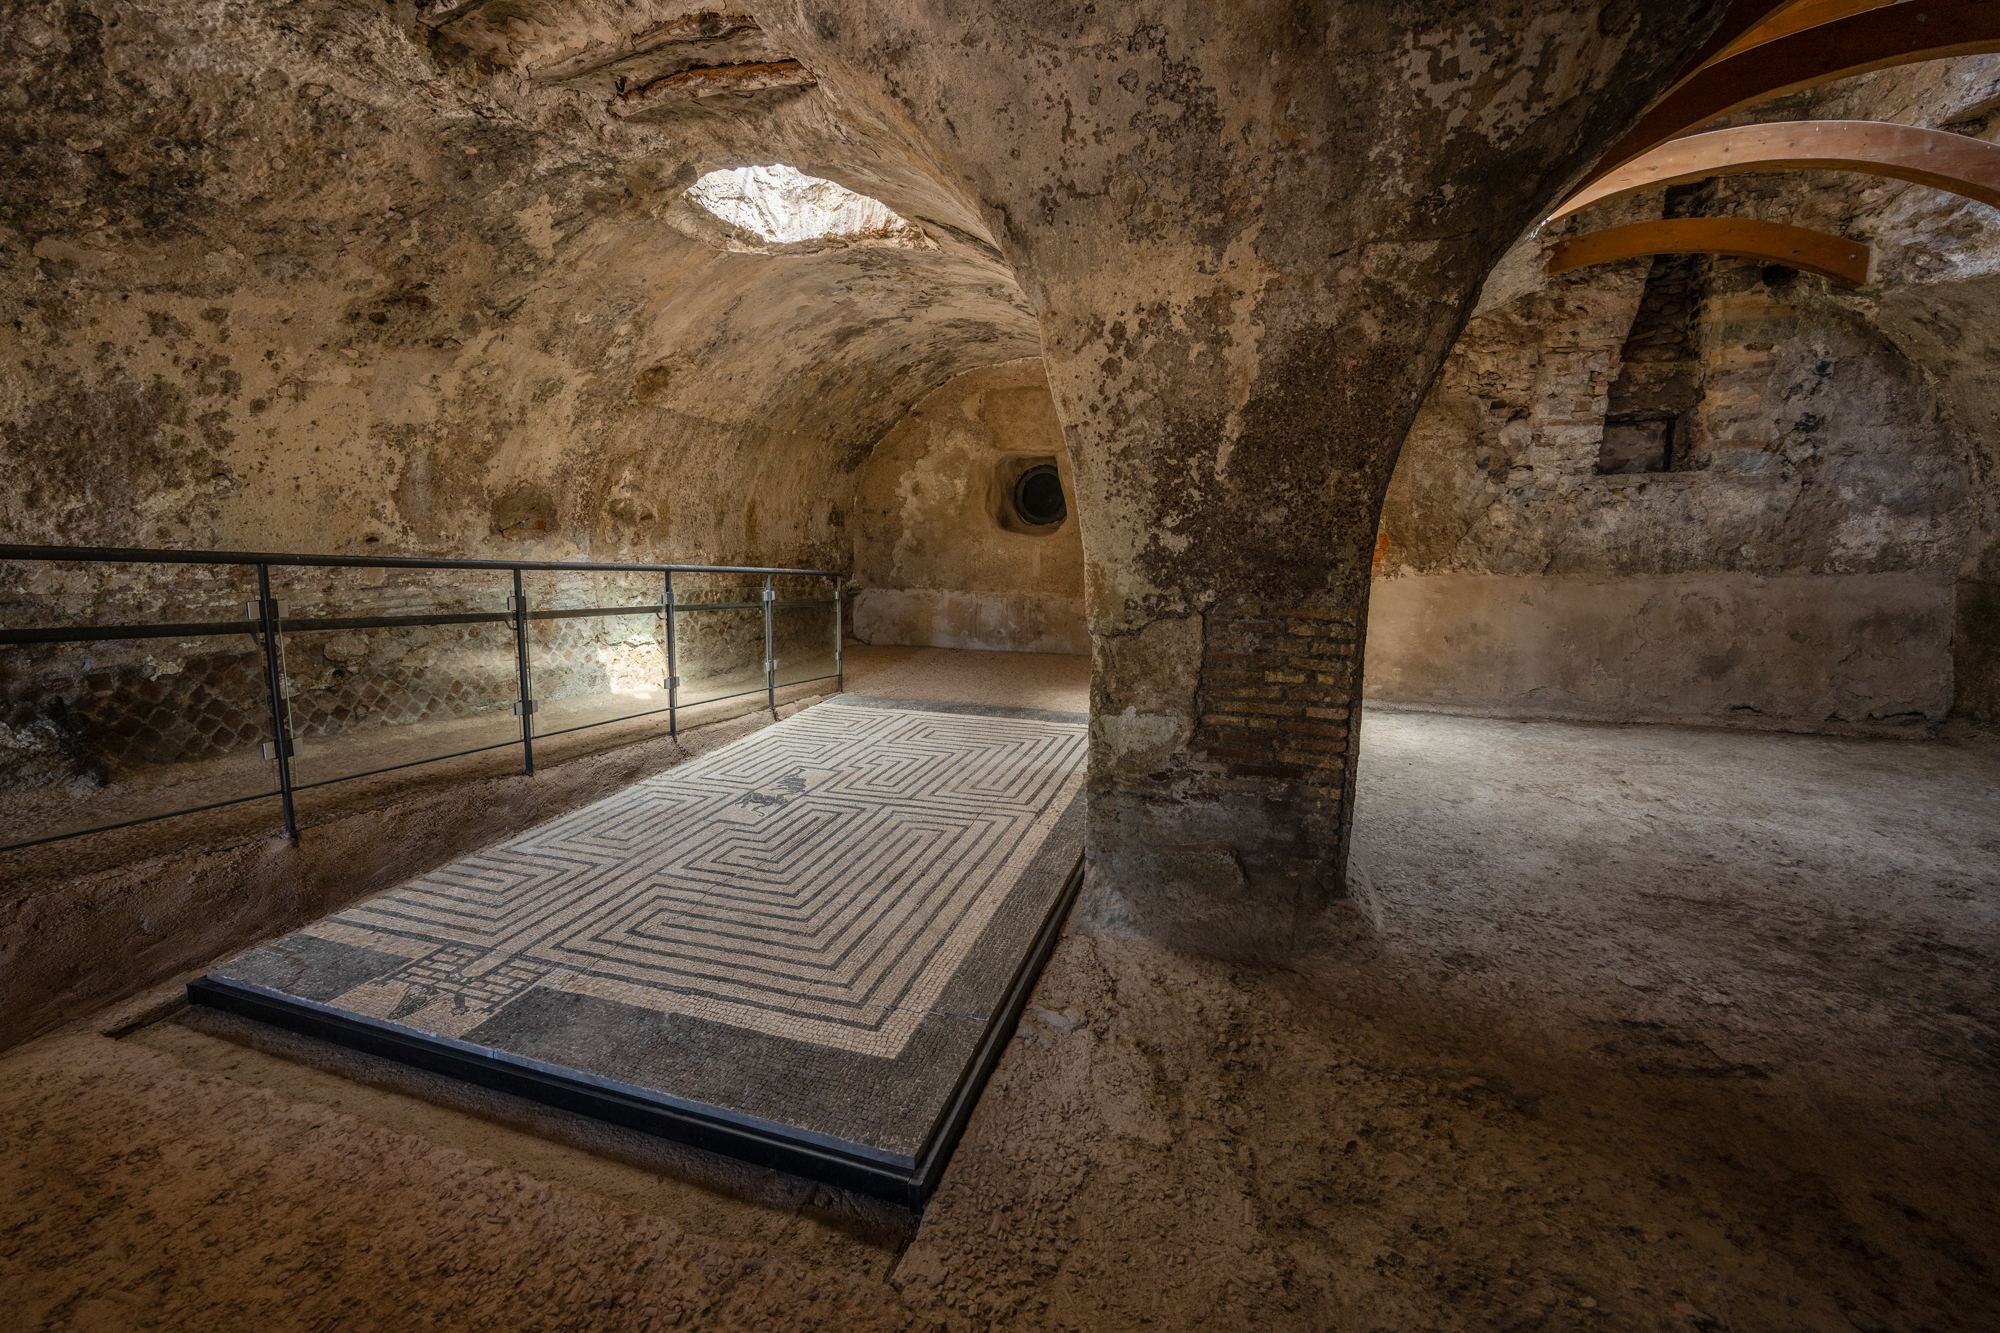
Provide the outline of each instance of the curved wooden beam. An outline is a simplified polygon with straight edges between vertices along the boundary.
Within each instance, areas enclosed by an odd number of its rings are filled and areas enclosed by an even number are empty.
[[[1708,65],[1666,95],[1602,160],[1591,181],[1715,117],[1766,98],[1881,69],[1962,55],[2000,53],[2000,0],[1911,0],[1870,10],[1777,39]]]
[[[1828,0],[1733,0],[1717,31],[1706,46],[1696,55],[1687,68],[1693,70],[1737,49],[1750,34],[1774,23],[1790,12],[1803,6],[1828,2]],[[1874,3],[1886,3],[1890,0],[1873,0]]]
[[[1783,224],[1733,218],[1700,218],[1639,223],[1608,229],[1560,242],[1551,256],[1547,271],[1552,275],[1623,259],[1677,253],[1710,253],[1742,256],[1820,274],[1845,287],[1857,287],[1867,279],[1870,255],[1867,247],[1844,238]]]
[[[1593,204],[1658,187],[1732,174],[1797,170],[1845,170],[1898,179],[1946,190],[2000,208],[2000,146],[1949,132],[1869,121],[1811,121],[1757,124],[1676,139],[1607,174],[1566,201],[1551,219],[1565,217]]]
[[[1709,63],[1726,58],[1793,33],[1824,25],[1857,14],[1904,0],[1796,0],[1724,46]]]

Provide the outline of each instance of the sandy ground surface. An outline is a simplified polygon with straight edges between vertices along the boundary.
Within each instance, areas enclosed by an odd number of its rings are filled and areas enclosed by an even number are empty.
[[[1335,911],[1309,953],[1288,969],[1240,969],[1072,928],[922,1220],[276,1033],[129,1004],[0,1057],[0,1287],[22,1329],[1508,1329],[1963,1330],[2000,1328],[2000,921],[2000,753],[1990,741],[1927,744],[1463,719],[1374,711],[1365,722],[1356,854],[1366,909]],[[917,653],[888,664],[889,695],[1006,663],[926,664]],[[1051,658],[1048,695],[1077,688]]]

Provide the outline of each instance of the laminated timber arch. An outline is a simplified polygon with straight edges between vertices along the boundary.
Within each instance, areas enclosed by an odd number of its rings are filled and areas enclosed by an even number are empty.
[[[1757,35],[1774,28],[1794,11],[1817,8],[1830,3],[1844,3],[1866,7],[1889,0],[1735,0],[1706,47],[1690,63],[1689,70],[1697,70],[1714,61],[1764,39]],[[1828,19],[1811,19],[1811,23],[1824,22]]]
[[[1551,275],[1618,260],[1666,254],[1707,253],[1743,256],[1819,274],[1845,287],[1857,287],[1867,279],[1870,255],[1867,247],[1840,237],[1788,225],[1736,218],[1701,218],[1647,222],[1612,228],[1565,241],[1556,247],[1547,266]]]
[[[1795,0],[1722,47],[1706,64],[1711,64],[1784,37],[1861,13],[1899,3],[1904,0]]]
[[[1652,108],[1602,159],[1592,181],[1680,135],[1729,112],[1767,98],[1882,69],[1956,56],[2000,53],[2000,4],[1990,0],[1912,0],[1868,10],[1768,41],[1714,61],[1683,82]]]
[[[1855,121],[1811,121],[1751,125],[1677,139],[1607,174],[1569,199],[1551,218],[1562,218],[1594,204],[1660,187],[1722,175],[1791,170],[1845,170],[1908,181],[1938,188],[2000,208],[2000,146],[1952,133],[1881,122]]]

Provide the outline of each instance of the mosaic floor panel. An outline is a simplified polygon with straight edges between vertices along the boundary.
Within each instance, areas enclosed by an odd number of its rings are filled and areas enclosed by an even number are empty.
[[[238,957],[196,984],[199,1003],[247,1002],[529,1071],[843,1153],[906,1174],[921,1170],[1010,1003],[1017,1006],[1082,849],[1083,715],[842,695],[717,751]]]

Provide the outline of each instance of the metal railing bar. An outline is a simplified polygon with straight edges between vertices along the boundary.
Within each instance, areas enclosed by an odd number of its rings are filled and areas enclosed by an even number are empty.
[[[795,681],[778,681],[775,687],[780,690],[791,688],[802,685],[812,684],[827,680],[835,680],[840,679],[840,673],[829,673],[829,674],[817,677],[807,678]]]
[[[536,731],[536,737],[541,739],[568,734],[604,725],[657,715],[675,708],[683,709],[698,708],[706,705],[763,692],[762,688],[733,695],[720,696],[692,704],[683,703],[631,714],[623,714],[553,731]],[[781,690],[838,678],[834,673],[823,676],[788,682],[779,682],[775,688]]]
[[[772,586],[772,577],[766,574],[762,594],[765,641],[765,664],[767,706],[775,712],[775,678],[776,674],[774,613],[775,591]]]
[[[451,559],[314,555],[238,552],[207,552],[161,549],[0,545],[0,560],[45,560],[108,563],[160,563],[294,566],[299,567],[455,569],[743,574],[839,577],[839,571],[817,569],[711,565]]]
[[[0,646],[15,644],[84,642],[126,639],[196,637],[262,633],[260,620],[0,630]],[[280,621],[281,633],[514,622],[516,616],[505,612],[485,613],[443,613],[420,615],[330,618],[285,618]],[[659,604],[633,606],[531,611],[530,620],[548,620],[626,615],[659,615]],[[676,605],[677,611],[761,610],[762,602]],[[795,609],[837,605],[831,601],[793,600],[773,603],[777,609]]]
[[[267,692],[274,737],[272,751],[276,761],[284,830],[288,839],[296,844],[299,833],[296,817],[290,762],[293,751],[292,732],[286,686],[286,675],[279,646],[282,637],[277,602],[272,596],[268,565],[260,563],[255,566],[261,619],[261,644],[265,660]]]
[[[665,632],[666,678],[664,682],[668,691],[668,705],[669,737],[678,745],[678,705],[679,667],[677,645],[676,618],[673,612],[677,599],[671,572],[666,572],[662,578],[663,625]]]
[[[522,570],[516,569],[511,572],[514,595],[508,604],[515,617],[514,633],[516,640],[518,677],[517,683],[518,695],[516,711],[520,719],[520,742],[523,752],[524,774],[534,776],[533,739],[533,677],[531,667],[529,637],[526,631],[532,611],[525,590]]]
[[[119,639],[193,637],[262,633],[262,622],[255,620],[223,622],[0,630],[0,645],[101,641]]]
[[[530,618],[535,620],[620,615],[658,615],[661,609],[660,603],[623,607],[601,607],[566,609],[531,612]],[[679,611],[741,609],[760,609],[764,603],[758,602],[745,603],[677,604],[675,609]],[[773,604],[782,609],[788,607],[833,606],[831,601],[798,600]]]
[[[536,734],[538,739],[546,739],[551,737],[569,734],[608,724],[656,715],[670,711],[675,705],[669,705],[639,713],[623,714],[556,730],[538,730]]]
[[[282,629],[305,631],[392,627],[406,625],[513,622],[513,613],[444,613],[420,615],[330,619],[320,618],[286,618],[281,623]],[[536,621],[597,617],[659,615],[661,608],[659,603],[624,606],[531,610],[528,619]],[[763,603],[681,604],[677,610],[759,609]],[[774,604],[781,609],[836,605],[829,601],[799,600]]]
[[[467,750],[423,758],[385,767],[295,786],[294,791],[314,789],[342,782],[396,771],[429,763],[442,761],[517,746],[522,743],[517,737],[509,740]]]
[[[515,618],[512,614],[503,612],[487,613],[441,613],[421,615],[335,618],[285,618],[280,621],[281,633],[462,624],[511,623]]]
[[[183,815],[207,811],[264,799],[277,799],[281,794],[275,787],[272,791],[191,807],[180,808],[117,823],[91,827],[22,842],[0,845],[0,851],[10,851],[43,845],[93,833],[113,831]]]
[[[580,618],[618,616],[658,616],[662,607],[659,603],[629,607],[603,607],[539,610],[530,612],[529,620],[554,620]]]
[[[697,708],[712,704],[749,696],[766,692],[764,686],[760,685],[754,688],[730,694],[713,697],[692,702],[682,701],[677,704],[679,709],[684,710]]]

